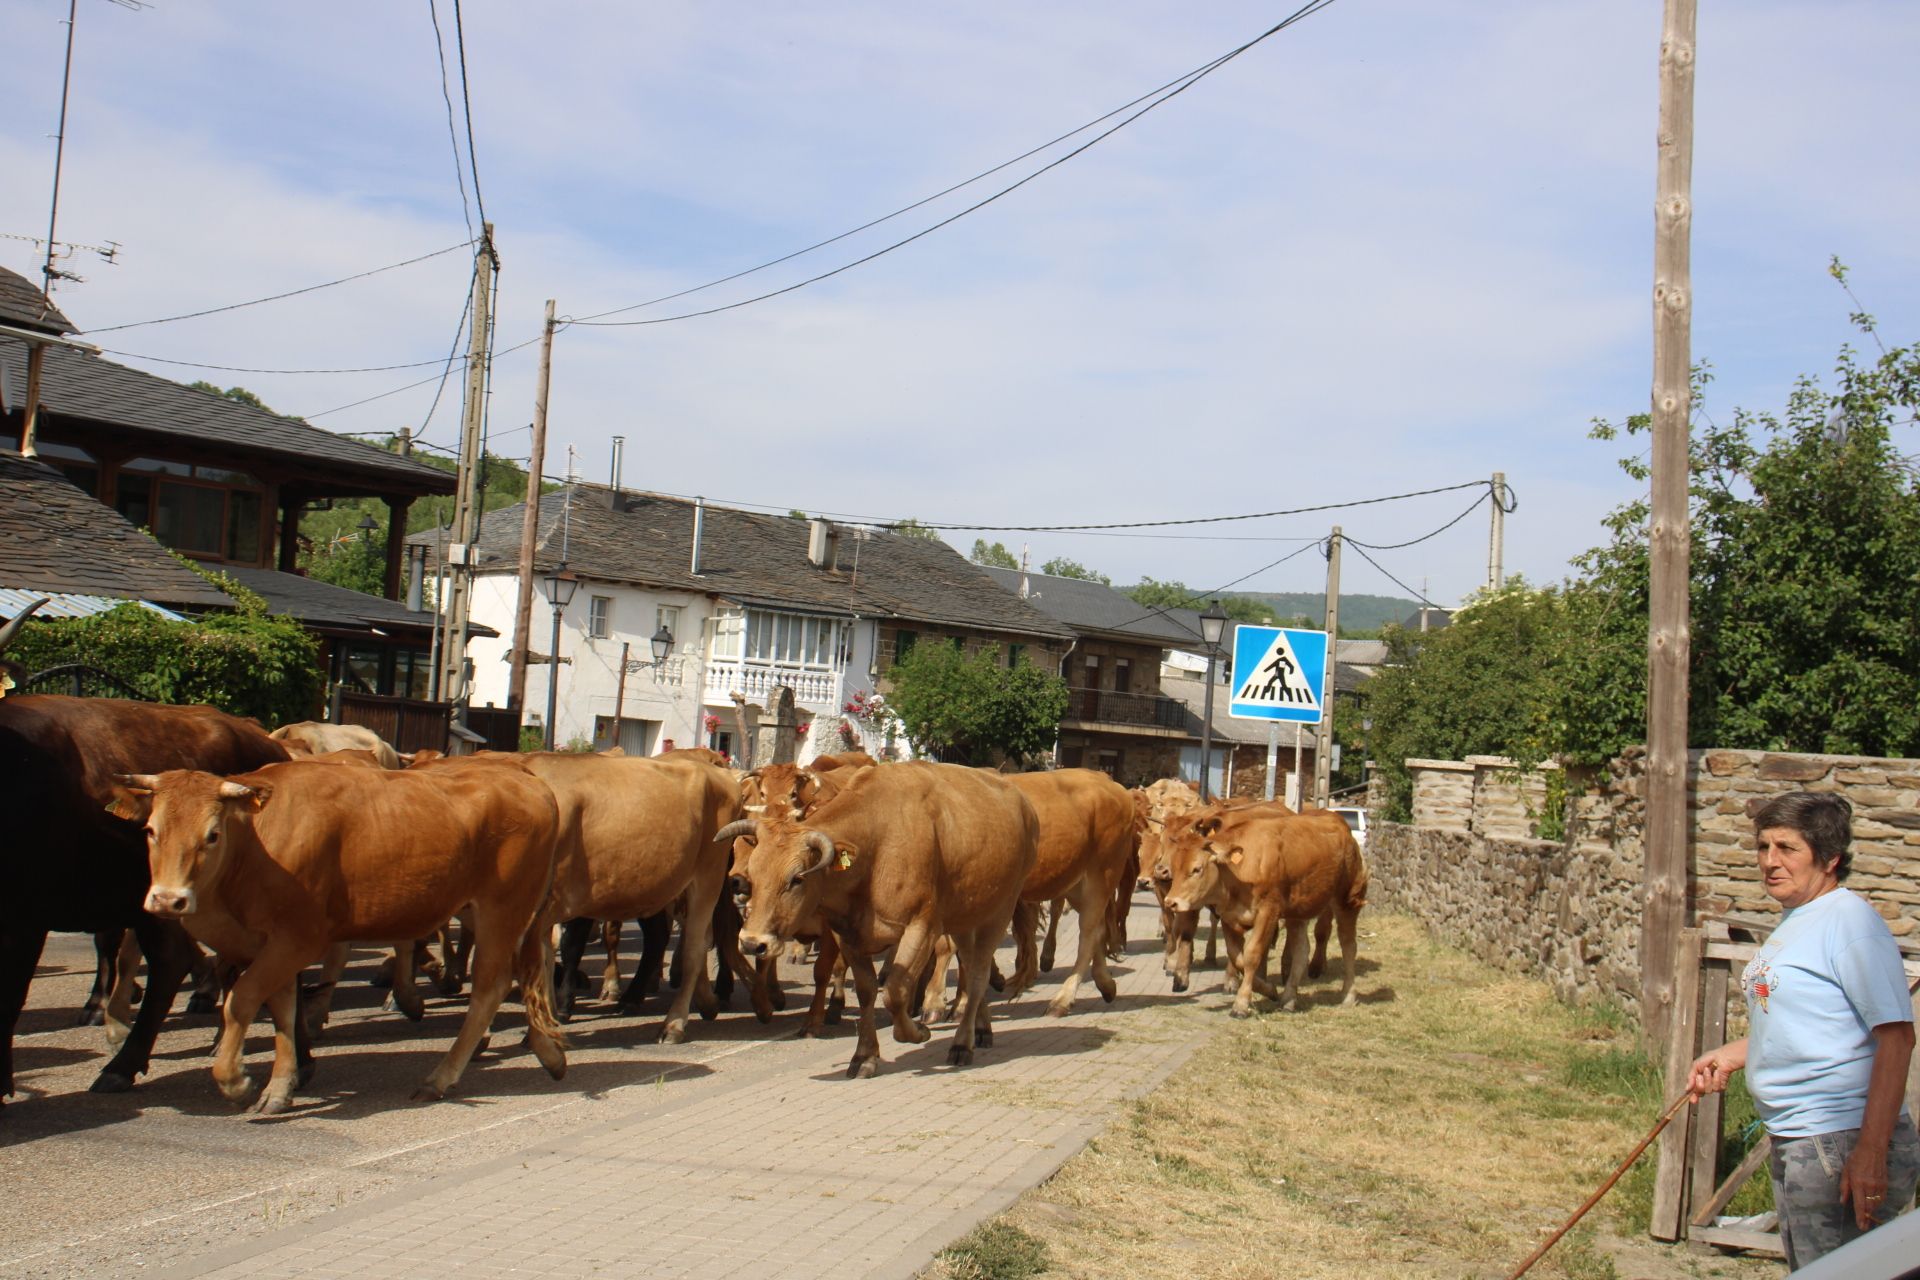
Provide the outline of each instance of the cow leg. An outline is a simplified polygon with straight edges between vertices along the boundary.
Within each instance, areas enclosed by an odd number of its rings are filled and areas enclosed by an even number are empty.
[[[1268,954],[1275,940],[1280,922],[1278,907],[1263,902],[1256,909],[1254,921],[1240,950],[1241,973],[1238,994],[1230,1012],[1232,1017],[1245,1018],[1251,1015],[1251,1004],[1257,982],[1264,973]],[[1295,986],[1290,982],[1287,988],[1288,998],[1292,996]]]
[[[938,937],[925,916],[908,923],[895,947],[886,982],[888,1007],[893,1023],[893,1034],[897,1043],[919,1044],[928,1041],[931,1035],[926,1026],[913,1018],[911,998],[915,991],[921,971],[932,959]],[[983,982],[988,970],[983,966],[979,972]]]
[[[148,967],[146,990],[125,1041],[89,1088],[94,1092],[122,1092],[131,1088],[136,1077],[148,1071],[153,1045],[183,981],[198,954],[198,949],[181,924],[141,914],[133,927]]]
[[[1040,904],[1022,901],[1015,906],[1012,923],[1016,949],[1015,973],[1003,986],[1005,998],[1012,1000],[1032,987],[1042,971],[1050,971],[1053,966],[1054,934],[1064,899],[1049,905],[1045,933],[1044,954],[1036,948],[1035,934],[1039,926]]]
[[[1109,897],[1105,883],[1095,873],[1088,873],[1074,885],[1071,894],[1079,931],[1077,954],[1074,966],[1046,1010],[1050,1016],[1059,1017],[1071,1012],[1079,984],[1089,976],[1097,976],[1103,997],[1110,1003],[1117,990],[1111,976],[1106,973],[1105,938]]]
[[[618,958],[622,921],[614,919],[601,921],[601,938],[606,957],[603,969],[599,998],[601,1003],[612,1004],[618,1000],[620,991],[620,978]]]
[[[192,979],[193,988],[184,1010],[189,1015],[217,1015],[223,1007],[224,990],[220,974],[220,967],[213,956],[201,949],[196,942],[193,946],[193,955],[189,972]]]
[[[1062,897],[1053,900],[1048,906],[1046,926],[1038,957],[1038,973],[1050,973],[1055,966],[1057,933],[1058,925],[1066,904],[1066,898]],[[1017,991],[1010,991],[1005,994],[1010,999],[1017,995]]]
[[[756,1018],[762,1024],[770,1022],[776,1007],[784,1008],[784,998],[780,996],[777,977],[777,951],[750,964],[739,948],[740,914],[730,896],[724,894],[716,909],[716,942],[720,955],[720,969],[746,986]]]
[[[846,986],[849,975],[849,963],[836,935],[831,979],[825,1006],[825,1022],[830,1025],[838,1025],[842,1020],[846,1003]]]
[[[120,933],[116,950],[110,961],[111,980],[103,1014],[103,1021],[109,1046],[116,1048],[125,1041],[134,1018],[133,1005],[143,997],[137,980],[142,956],[140,944],[133,931],[127,930]]]
[[[578,993],[577,981],[579,964],[584,954],[593,924],[592,919],[582,916],[566,920],[561,927],[556,972],[553,979],[556,989],[556,1006],[559,1019],[564,1023],[571,1020]]]
[[[957,1067],[972,1064],[975,1046],[991,1046],[990,1020],[986,1008],[992,955],[1003,931],[990,928],[980,928],[954,940],[956,949],[961,952],[960,978],[965,985],[964,1006],[947,1059],[949,1065]]]
[[[727,953],[730,943],[737,951],[737,936],[742,923],[731,895],[725,891],[723,879],[721,890],[717,896],[712,913],[710,939],[716,958],[712,982],[713,990],[721,1005],[730,1007],[736,976],[735,968],[729,963]]]
[[[847,1069],[847,1078],[870,1078],[875,1075],[881,1060],[877,1034],[875,1012],[878,984],[870,957],[848,955],[848,966],[851,970],[860,1007],[858,1018],[856,1049]]]
[[[1334,930],[1335,916],[1334,909],[1330,908],[1319,917],[1314,929],[1314,948],[1312,958],[1306,969],[1306,978],[1317,979],[1323,975],[1326,969],[1329,938]]]
[[[830,995],[837,972],[844,973],[842,959],[836,937],[830,929],[821,932],[813,968],[814,993],[801,1033],[802,1037],[809,1038],[821,1035],[826,1024],[839,1022],[840,1014],[831,1007]]]
[[[553,1080],[562,1079],[566,1073],[565,1038],[555,1014],[551,959],[547,953],[551,938],[551,928],[540,918],[523,935],[517,951],[515,963],[526,1019],[526,1043]]]
[[[0,927],[0,1107],[14,1091],[12,1047],[16,1026],[45,943],[46,931],[40,929]]]
[[[472,989],[467,1013],[453,1045],[413,1095],[415,1101],[434,1101],[447,1096],[490,1029],[491,1023],[510,986],[517,949],[507,944],[513,939],[513,927],[504,921],[488,917],[498,913],[482,909],[478,920],[477,957],[473,967]],[[544,966],[547,953],[545,939],[551,934],[537,921],[532,930]],[[571,954],[576,963],[584,946],[587,923],[580,928],[579,948]],[[563,979],[571,975],[572,965],[562,956],[561,967]],[[569,921],[563,932],[563,946],[576,922]],[[540,975],[529,975],[536,990],[540,987]]]
[[[1357,911],[1343,911],[1338,913],[1337,919],[1343,962],[1343,983],[1340,1002],[1341,1007],[1350,1007],[1355,1003],[1354,982],[1357,958]]]
[[[660,1043],[676,1044],[685,1042],[689,1009],[697,997],[703,1020],[717,1016],[718,1006],[707,976],[707,963],[714,910],[726,877],[724,865],[714,862],[698,871],[686,891],[686,910],[683,921],[679,962],[683,977],[662,1027]]]
[[[296,979],[270,993],[267,1002],[275,1030],[275,1053],[272,1071],[268,1084],[254,1108],[256,1115],[274,1115],[285,1111],[291,1102],[301,1068],[300,1061]]]
[[[255,1088],[245,1069],[243,1059],[246,1034],[260,1008],[271,994],[293,986],[301,969],[305,967],[304,960],[290,943],[273,938],[239,975],[227,993],[220,1036],[216,1046],[212,1074],[221,1094],[236,1105],[244,1105]]]
[[[1298,1009],[1298,990],[1299,980],[1308,963],[1311,922],[1305,918],[1298,921],[1289,921],[1288,946],[1292,975],[1287,979],[1281,999],[1282,1011],[1292,1012]]]
[[[950,1003],[945,1000],[947,970],[954,954],[954,944],[950,937],[941,934],[932,944],[931,959],[924,974],[917,975],[919,995],[920,1021],[928,1026],[935,1025],[955,1016],[960,990],[956,984],[955,1002]],[[889,1006],[893,1007],[893,993],[889,989]],[[894,965],[899,965],[899,954],[896,950]]]
[[[298,1010],[304,1026],[304,1034],[309,1040],[319,1041],[330,1018],[331,1005],[338,985],[349,959],[350,943],[336,943],[330,949],[322,964],[320,981],[301,997]]]
[[[1211,968],[1217,961],[1217,950],[1216,946],[1220,929],[1220,918],[1218,912],[1210,910],[1204,962],[1204,966]]]
[[[442,966],[441,993],[447,996],[458,996],[466,981],[474,935],[472,907],[462,909],[442,927]],[[454,927],[458,923],[457,939]]]
[[[416,983],[415,970],[417,943],[411,939],[398,942],[393,949],[394,966],[390,995],[391,1004],[410,1021],[419,1022],[424,1018],[424,1002]]]
[[[1122,874],[1112,890],[1107,952],[1108,959],[1118,959],[1124,957],[1128,940],[1128,924],[1134,892],[1140,869],[1139,853],[1136,848],[1129,853],[1122,869]]]
[[[1196,910],[1172,914],[1173,928],[1171,935],[1172,964],[1170,970],[1173,992],[1183,992],[1189,989],[1194,937],[1200,913]]]
[[[103,1025],[105,1005],[114,982],[116,973],[115,960],[121,940],[126,934],[121,930],[93,932],[96,956],[96,972],[92,986],[76,1020],[76,1026]]]

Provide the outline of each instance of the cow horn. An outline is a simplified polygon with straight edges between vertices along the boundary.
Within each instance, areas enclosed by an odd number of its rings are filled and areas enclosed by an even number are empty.
[[[743,804],[742,809],[747,812],[752,813],[764,813],[768,807],[766,804]]]
[[[50,602],[48,598],[42,597],[28,604],[3,626],[0,626],[0,651],[4,651],[16,636],[24,624],[35,611]]]
[[[243,784],[229,780],[221,782],[218,791],[219,797],[223,799],[247,799],[255,795],[255,790]]]
[[[762,775],[762,769],[756,768],[741,775],[741,782],[756,781],[760,779]]]
[[[741,819],[727,824],[718,831],[713,839],[715,843],[729,844],[734,840],[742,837],[757,840],[756,822],[751,819]]]
[[[801,876],[807,876],[824,869],[833,861],[836,852],[832,841],[822,833],[815,831],[810,831],[805,834],[804,842],[807,847],[814,850],[818,855],[814,863],[801,872]]]
[[[159,784],[159,775],[153,774],[118,774],[115,779],[122,784],[145,794],[150,793],[157,789]]]

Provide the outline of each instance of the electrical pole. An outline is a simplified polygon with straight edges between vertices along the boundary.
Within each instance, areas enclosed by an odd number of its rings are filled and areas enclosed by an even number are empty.
[[[1331,788],[1331,746],[1333,739],[1334,688],[1337,669],[1337,643],[1342,529],[1334,525],[1328,544],[1328,566],[1325,622],[1328,638],[1322,700],[1322,717],[1316,731],[1314,805],[1324,808],[1330,804]]]
[[[476,254],[471,311],[472,317],[455,509],[449,550],[457,562],[450,567],[444,610],[445,641],[437,674],[437,699],[458,702],[466,698],[464,666],[471,603],[473,544],[478,537],[483,501],[480,485],[483,468],[482,428],[488,370],[487,350],[491,327],[490,307],[493,276],[498,264],[493,241],[493,225],[487,222]]]
[[[520,543],[508,706],[519,709],[524,703],[537,539],[547,426],[552,347],[555,330],[555,300],[549,299],[546,304],[539,375],[536,389],[528,479]],[[624,662],[621,687],[624,692]]]
[[[1488,581],[1488,591],[1498,592],[1504,585],[1504,517],[1505,485],[1503,472],[1494,472],[1492,476],[1492,503]]]
[[[1687,916],[1688,812],[1687,808],[1690,536],[1688,503],[1690,379],[1690,243],[1696,0],[1666,0],[1661,53],[1653,319],[1654,325],[1652,504],[1650,531],[1650,592],[1646,876],[1642,942],[1642,1024],[1650,1045],[1665,1046],[1675,1019],[1675,956],[1680,930]]]

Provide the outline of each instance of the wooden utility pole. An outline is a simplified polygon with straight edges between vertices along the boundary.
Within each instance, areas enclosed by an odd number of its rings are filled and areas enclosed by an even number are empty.
[[[1342,531],[1340,526],[1333,526],[1328,545],[1328,566],[1325,623],[1328,639],[1322,697],[1322,718],[1316,731],[1315,784],[1313,804],[1325,808],[1331,801],[1331,751],[1337,667],[1337,643]]]
[[[546,304],[539,375],[536,388],[528,478],[519,552],[515,618],[512,644],[508,707],[519,708],[524,704],[535,564],[546,437],[553,337],[555,333],[555,300],[549,299]],[[623,659],[621,681],[624,692],[625,667]]]
[[[1661,52],[1653,326],[1652,447],[1647,802],[1642,947],[1642,1026],[1651,1046],[1664,1046],[1675,1022],[1676,950],[1688,911],[1688,710],[1690,638],[1689,418],[1690,404],[1690,243],[1696,0],[1666,0]]]
[[[461,702],[467,695],[463,677],[471,600],[473,544],[478,536],[482,512],[483,424],[488,368],[487,355],[491,324],[490,308],[493,275],[498,266],[493,240],[493,225],[487,222],[476,254],[471,312],[472,318],[456,496],[450,551],[459,561],[450,568],[443,614],[445,636],[437,682],[438,699]]]
[[[1493,472],[1492,477],[1492,502],[1488,580],[1488,591],[1498,591],[1504,586],[1504,517],[1505,485],[1503,472]]]

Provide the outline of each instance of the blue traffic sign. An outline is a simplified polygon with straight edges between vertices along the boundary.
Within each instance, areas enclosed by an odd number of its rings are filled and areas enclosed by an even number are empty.
[[[1231,717],[1317,724],[1322,721],[1327,670],[1328,633],[1319,631],[1242,625],[1235,631],[1230,679],[1232,694],[1228,709]]]

